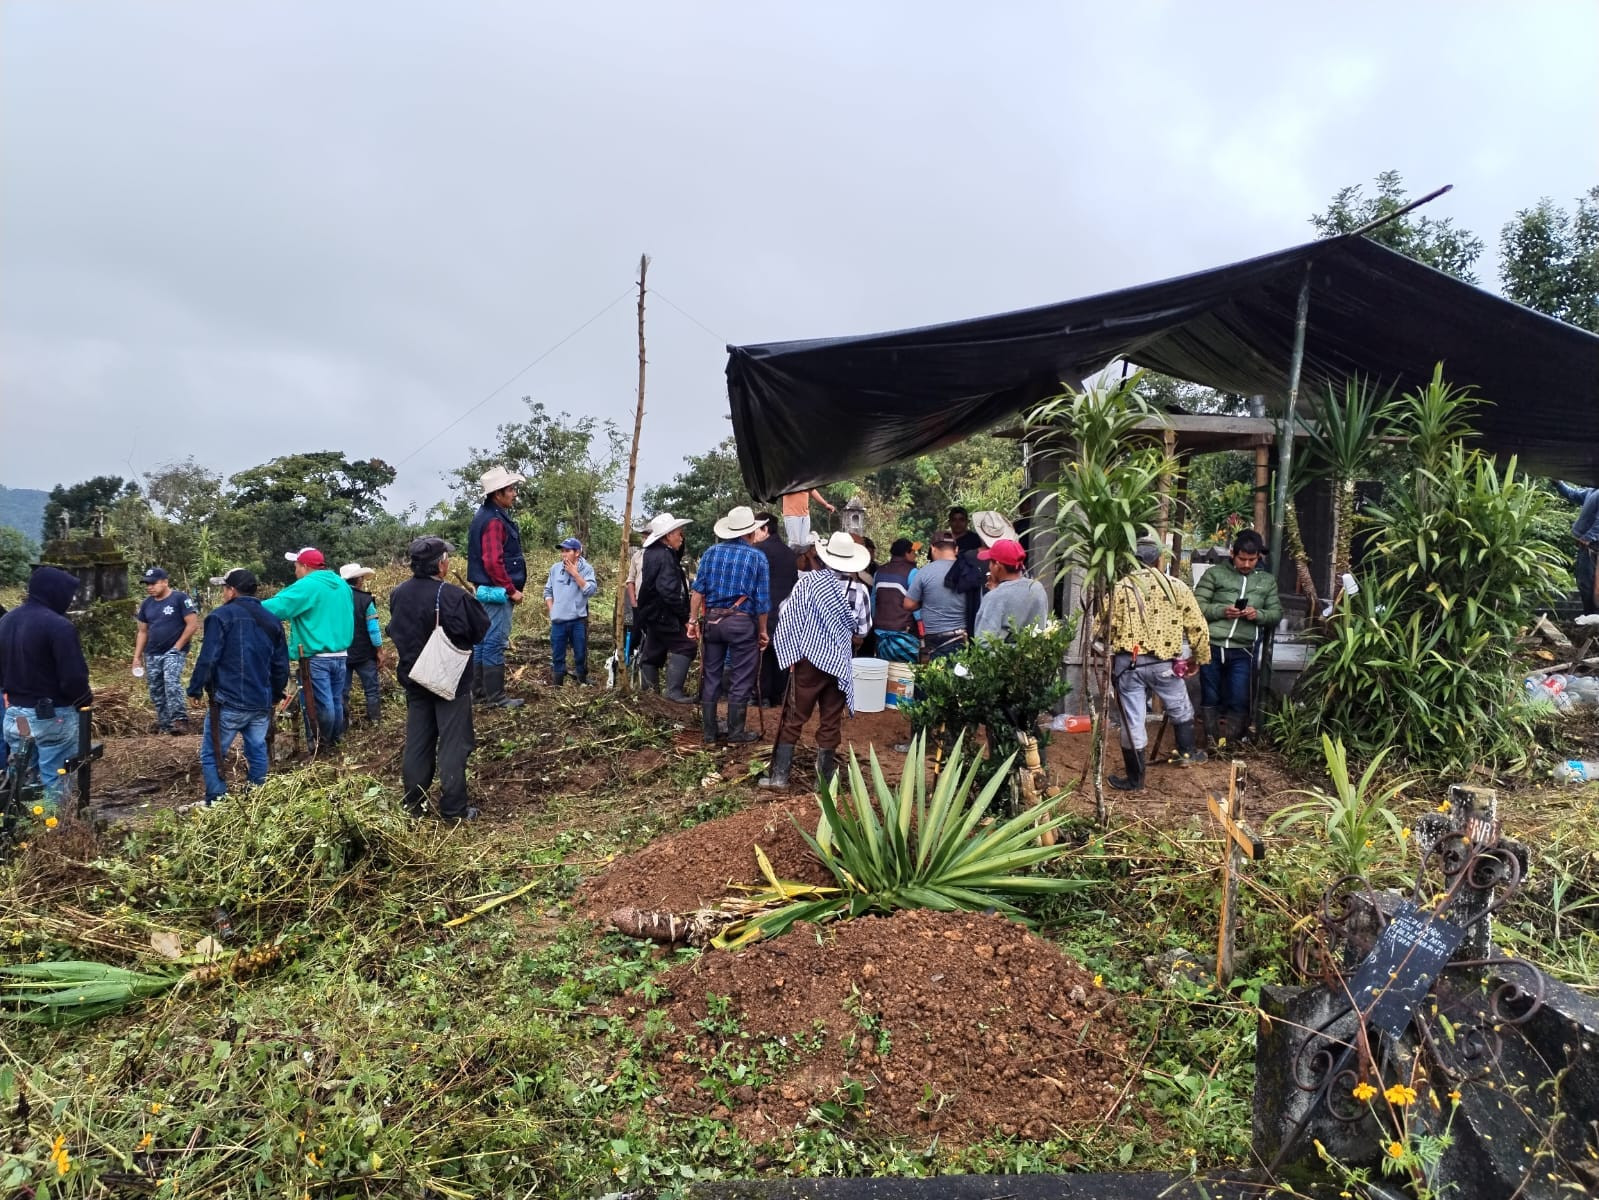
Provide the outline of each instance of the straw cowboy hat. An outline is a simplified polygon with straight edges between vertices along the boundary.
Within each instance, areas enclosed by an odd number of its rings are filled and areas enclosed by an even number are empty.
[[[817,544],[816,553],[827,566],[846,574],[854,574],[864,569],[870,563],[871,553],[865,546],[855,543],[847,532],[834,532],[826,542]]]
[[[648,548],[675,530],[682,528],[693,522],[689,519],[675,519],[670,512],[659,514],[650,520],[645,530],[646,536],[643,545]]]
[[[339,574],[341,578],[348,582],[362,577],[374,575],[376,569],[363,566],[357,562],[345,564],[339,568]]]
[[[485,497],[504,488],[526,482],[524,477],[497,465],[480,477],[480,486]]]
[[[993,510],[981,510],[971,514],[970,523],[986,546],[991,546],[998,540],[1018,540],[1014,526],[1000,513]]]
[[[752,510],[747,506],[736,506],[724,517],[716,522],[713,527],[715,535],[720,539],[730,539],[742,537],[761,527],[764,523],[756,519]]]

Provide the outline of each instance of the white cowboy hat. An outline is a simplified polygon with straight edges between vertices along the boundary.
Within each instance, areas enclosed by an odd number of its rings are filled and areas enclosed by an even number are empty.
[[[675,519],[670,512],[659,514],[648,523],[646,536],[643,545],[648,548],[675,530],[682,528],[693,522],[689,519]]]
[[[508,470],[502,466],[495,466],[480,477],[480,486],[483,494],[487,496],[507,487],[525,482],[525,477]]]
[[[981,510],[970,515],[970,523],[986,546],[992,546],[997,540],[1019,540],[1012,524],[999,512],[992,510]]]
[[[816,553],[826,565],[846,574],[854,574],[864,569],[870,563],[870,551],[863,545],[857,544],[847,532],[834,532],[825,543],[817,543]]]
[[[736,506],[724,517],[716,522],[713,527],[715,535],[720,539],[729,539],[738,538],[748,534],[764,524],[756,519],[752,510],[747,506]]]
[[[339,574],[342,579],[349,581],[376,573],[374,568],[365,567],[357,562],[343,564],[339,569]]]

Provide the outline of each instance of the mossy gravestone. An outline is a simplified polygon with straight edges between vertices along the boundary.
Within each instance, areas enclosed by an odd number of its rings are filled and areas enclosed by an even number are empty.
[[[1254,1149],[1260,1159],[1280,1171],[1329,1159],[1377,1179],[1385,1158],[1410,1163],[1457,1200],[1515,1195],[1532,1199],[1599,1194],[1599,1004],[1493,946],[1491,916],[1517,893],[1528,867],[1527,848],[1501,836],[1493,792],[1457,786],[1446,814],[1431,814],[1416,825],[1423,861],[1410,899],[1344,879],[1329,892],[1314,932],[1296,953],[1296,967],[1320,981],[1309,987],[1268,989],[1262,1000],[1254,1113]]]

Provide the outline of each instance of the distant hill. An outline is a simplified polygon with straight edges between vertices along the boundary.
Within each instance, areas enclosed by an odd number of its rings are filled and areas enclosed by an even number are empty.
[[[44,511],[47,503],[48,493],[38,489],[10,489],[0,485],[0,525],[9,526],[21,532],[36,543],[40,541]]]

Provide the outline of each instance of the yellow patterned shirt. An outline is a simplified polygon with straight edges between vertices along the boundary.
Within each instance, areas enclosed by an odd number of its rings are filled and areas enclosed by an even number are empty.
[[[1113,593],[1111,613],[1111,650],[1171,659],[1179,657],[1185,639],[1191,648],[1196,661],[1203,664],[1211,660],[1208,626],[1189,586],[1152,568],[1143,568],[1118,581]]]

